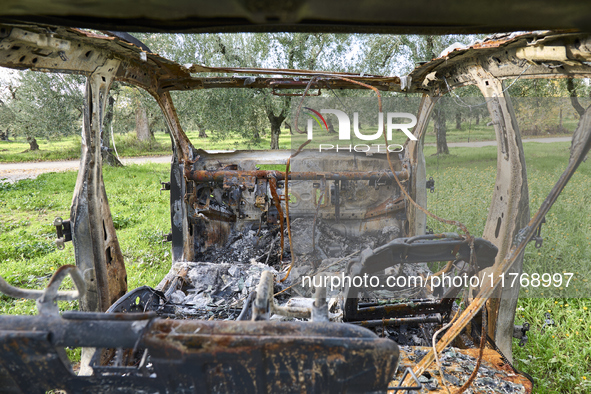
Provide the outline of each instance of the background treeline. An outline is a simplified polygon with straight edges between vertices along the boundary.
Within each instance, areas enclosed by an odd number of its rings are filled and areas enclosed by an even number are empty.
[[[171,34],[136,34],[154,52],[182,64],[195,63],[213,66],[282,68],[338,71],[385,75],[406,75],[419,64],[439,56],[442,50],[455,43],[468,44],[483,37],[450,35],[446,36],[267,33],[261,34],[213,34],[193,35]],[[280,149],[279,137],[281,132],[291,132],[290,97],[274,95],[270,89],[215,89],[173,93],[178,114],[185,130],[212,141],[231,139],[242,147]],[[24,71],[4,75],[0,91],[0,140],[27,140],[31,152],[39,148],[37,139],[55,140],[80,133],[85,77]],[[517,106],[519,123],[524,135],[558,134],[573,131],[567,126],[575,122],[588,100],[575,97],[589,97],[589,81],[568,79],[556,80],[531,80],[521,79],[512,85],[508,92],[514,97],[532,97],[538,100],[522,101]],[[154,133],[167,133],[166,127],[158,107],[152,97],[140,89],[115,82],[111,90],[105,122],[103,146],[111,148],[111,133],[130,134],[124,141],[147,150],[164,148],[154,138]],[[447,153],[446,135],[448,131],[484,127],[490,120],[483,99],[474,87],[458,89],[448,100],[442,100],[433,113],[433,132],[437,135],[438,153]],[[362,90],[322,90],[323,97],[371,97],[374,92]],[[543,101],[548,97],[563,97],[567,100]],[[384,93],[386,97],[397,93]]]

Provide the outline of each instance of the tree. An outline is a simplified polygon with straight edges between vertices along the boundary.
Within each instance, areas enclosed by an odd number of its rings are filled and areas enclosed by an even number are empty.
[[[136,124],[136,136],[139,141],[148,141],[153,138],[153,134],[149,127],[147,111],[144,105],[139,100],[136,104],[135,116]]]
[[[346,52],[349,35],[276,33],[275,34],[175,35],[143,35],[142,39],[154,50],[182,64],[191,63],[200,63],[210,66],[233,67],[249,67],[319,69],[342,70],[343,66],[340,61]],[[287,97],[276,96],[268,89],[242,89],[213,89],[197,92],[175,92],[173,96],[177,105],[177,112],[183,124],[200,129],[200,135],[205,135],[205,129],[214,132],[213,138],[224,138],[230,133],[238,133],[256,145],[265,134],[265,130],[270,129],[270,145],[272,149],[278,149],[281,126],[286,120],[290,126],[289,113],[291,100]]]
[[[358,71],[384,75],[408,75],[418,63],[429,61],[436,57],[445,49],[455,43],[470,44],[478,37],[473,35],[464,36],[458,35],[436,36],[401,35],[362,35],[358,38],[363,49],[359,61]],[[455,112],[456,122],[456,128],[461,128],[461,122],[463,115],[463,109],[459,106],[443,105],[439,103],[438,109],[434,110],[432,117],[437,138],[437,153],[449,153],[446,138],[447,127],[445,123],[446,119],[446,112]]]
[[[436,136],[437,155],[442,154],[449,154],[449,149],[447,145],[446,136],[447,127],[446,126],[446,118],[445,111],[439,106],[433,110],[434,127]]]
[[[0,108],[2,123],[7,130],[12,129],[14,134],[26,138],[30,145],[30,151],[39,149],[36,138],[43,137],[48,139],[78,133],[81,126],[83,99],[82,87],[83,77],[71,75],[50,74],[26,71],[15,76],[8,88],[10,94],[5,96]]]

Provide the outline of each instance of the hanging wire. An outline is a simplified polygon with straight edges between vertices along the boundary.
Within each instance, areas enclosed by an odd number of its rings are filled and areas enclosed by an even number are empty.
[[[112,123],[110,127],[112,141],[114,150],[116,154],[118,160],[121,162],[121,160],[117,152],[116,146],[115,145],[115,141],[114,136]]]

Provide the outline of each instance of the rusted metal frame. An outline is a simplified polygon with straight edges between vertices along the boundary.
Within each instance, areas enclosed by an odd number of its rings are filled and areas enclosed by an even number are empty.
[[[40,314],[44,314],[54,312],[57,314],[57,308],[53,309],[53,307],[57,307],[56,301],[71,301],[79,299],[80,295],[85,291],[86,285],[82,276],[78,268],[72,265],[64,265],[57,269],[50,280],[45,290],[23,289],[9,285],[0,275],[0,292],[10,297],[17,298],[34,299],[38,301],[37,306]],[[59,291],[58,289],[66,275],[70,274],[76,287],[76,291]]]
[[[415,141],[409,139],[406,145],[405,153],[405,157],[411,170],[407,171],[412,175],[408,184],[408,190],[410,197],[416,201],[421,207],[427,208],[426,175],[426,165],[423,151],[424,139],[429,123],[431,113],[440,96],[423,94],[419,106],[417,114],[417,123],[413,131],[413,135],[418,139]],[[426,227],[426,214],[410,203],[406,203],[406,214],[408,226],[407,233],[408,237],[424,234]]]
[[[591,108],[588,108],[581,118],[573,136],[573,147],[568,165],[546,198],[541,204],[539,209],[526,226],[519,231],[510,250],[502,261],[497,261],[490,272],[497,278],[503,273],[508,271],[512,266],[522,255],[527,245],[535,235],[537,229],[580,164],[591,149]],[[498,280],[492,284],[486,281],[474,299],[462,313],[454,324],[437,343],[436,350],[440,353],[450,344],[472,320],[493,294],[496,288],[502,283]],[[424,373],[434,360],[434,353],[430,351],[413,370],[418,375]]]
[[[270,170],[240,171],[236,170],[218,170],[214,171],[202,170],[195,170],[185,167],[185,178],[198,182],[224,182],[225,185],[243,185],[245,177],[252,177],[258,179],[274,179],[277,181],[285,181],[285,172]],[[392,180],[394,175],[389,171],[373,171],[365,172],[361,171],[357,172],[344,171],[342,172],[290,172],[288,176],[288,180],[319,180],[323,179],[330,180],[348,180],[352,181],[357,180]],[[408,171],[397,171],[396,174],[399,179],[408,179]]]
[[[459,239],[456,233],[454,238],[449,238],[444,234],[437,234],[425,239],[421,236],[407,239],[397,239],[376,249],[363,251],[359,261],[350,264],[348,274],[351,278],[376,272],[400,263],[409,263],[441,261],[452,259],[469,260],[472,254],[471,241]],[[379,305],[360,308],[358,298],[359,288],[352,286],[348,286],[345,291],[344,321],[350,321],[369,320],[379,318],[392,318],[412,315],[436,313],[448,314],[455,298],[462,289],[454,287],[447,292],[441,301],[422,301],[405,304]],[[478,256],[479,269],[491,266],[497,253],[496,247],[482,239],[475,239],[474,244],[474,251]],[[465,271],[469,275],[475,274],[475,268],[468,266]]]
[[[109,89],[119,65],[119,61],[112,59],[99,66],[87,79],[82,136],[82,152],[79,171],[71,208],[72,237],[75,250],[76,264],[85,275],[87,290],[80,299],[81,310],[90,311],[105,311],[117,299],[127,291],[126,274],[122,255],[113,225],[102,176],[101,136],[104,113]]]
[[[102,179],[102,163],[100,134],[109,87],[120,68],[120,55],[112,51],[108,45],[98,45],[100,41],[93,41],[88,37],[71,29],[58,28],[54,34],[35,26],[19,27],[2,25],[6,28],[6,35],[0,43],[0,62],[2,66],[20,69],[27,68],[38,71],[65,72],[82,74],[88,77],[86,96],[87,107],[84,112],[83,147],[80,169],[71,209],[72,235],[74,242],[77,263],[82,271],[86,272],[87,290],[81,300],[81,308],[87,310],[104,310],[116,299],[126,291],[126,278],[123,259],[112,222]],[[107,294],[107,287],[111,289],[111,294]]]
[[[191,167],[193,163],[199,157],[195,157],[195,149],[183,130],[177,115],[170,93],[166,92],[160,92],[152,88],[147,91],[153,95],[160,107],[164,115],[174,145],[171,169],[171,218],[173,234],[173,245],[180,241],[181,245],[173,246],[173,261],[191,261],[194,257],[194,239],[188,213],[191,208],[186,200],[187,190],[189,186],[187,181],[184,177],[185,169]]]
[[[145,342],[159,380],[165,382],[171,392],[191,391],[196,392],[211,392],[211,386],[218,392],[249,393],[306,392],[338,393],[349,392],[384,391],[398,363],[399,351],[395,343],[385,338],[379,338],[368,330],[350,325],[321,322],[270,322],[266,321],[224,322],[180,321],[158,321],[146,336]],[[170,361],[183,359],[183,363]]]
[[[331,72],[311,70],[293,69],[260,68],[238,67],[212,67],[195,64],[183,68],[192,74],[199,73],[216,73],[239,74],[261,74],[284,75],[309,76],[309,77],[326,76],[342,79],[348,78],[358,80],[365,82],[378,80],[383,81],[399,81],[399,77],[391,77],[375,75],[364,75],[352,73],[338,72]]]
[[[497,142],[497,174],[483,236],[495,244],[499,250],[496,261],[502,261],[511,248],[513,240],[521,228],[525,226],[529,220],[529,197],[527,181],[526,166],[521,137],[510,98],[504,90],[502,82],[487,70],[479,66],[474,66],[471,70],[471,75],[487,101],[487,105],[494,125]],[[488,333],[495,341],[503,353],[512,361],[512,338],[515,313],[520,287],[518,286],[502,289],[488,302]],[[523,254],[515,262],[508,273],[522,274]]]
[[[0,25],[6,32],[6,36],[0,40],[0,66],[16,69],[30,69],[34,71],[72,73],[86,75],[93,73],[97,65],[104,64],[107,59],[114,57],[110,51],[88,43],[81,37],[59,34],[67,31],[61,27],[56,35],[36,26],[20,26]]]
[[[372,208],[368,208],[364,216],[365,219],[368,219],[380,216],[391,214],[395,212],[401,211],[405,209],[405,203],[402,197],[396,199],[392,198],[386,200],[382,203],[377,206]]]
[[[285,97],[301,97],[301,93],[279,93],[275,90],[279,88],[274,86],[271,93],[276,96]],[[316,97],[321,96],[322,93],[320,89],[317,90],[319,91],[315,94],[307,94],[307,97]]]
[[[206,67],[196,65],[189,69],[152,53],[146,53],[140,48],[117,38],[99,35],[81,30],[61,27],[52,32],[36,26],[18,26],[2,25],[6,30],[3,42],[5,47],[11,46],[10,50],[4,51],[0,43],[0,63],[7,67],[18,69],[31,69],[37,71],[45,71],[49,70],[87,75],[93,72],[96,63],[102,63],[106,55],[117,58],[125,64],[124,72],[116,79],[146,88],[154,86],[153,79],[160,81],[158,88],[161,92],[173,90],[187,90],[207,88],[261,88],[292,89],[297,82],[294,77],[286,80],[282,78],[222,77],[192,78],[189,71],[194,72],[198,69],[202,72],[237,74],[267,74],[292,76],[314,76],[323,72],[304,70],[251,69]],[[399,90],[399,77],[363,76],[357,74],[335,73],[322,73],[324,74],[345,75],[374,84],[381,90]],[[334,81],[336,89],[342,87],[358,89],[359,86],[341,81]],[[36,53],[29,49],[36,48]]]
[[[425,315],[437,313],[444,315],[448,315],[455,300],[455,297],[451,297],[442,299],[438,301],[420,301],[416,302],[412,300],[406,303],[387,305],[382,305],[366,307],[360,307],[355,310],[352,310],[355,305],[359,305],[356,301],[350,302],[348,300],[358,300],[351,298],[347,299],[347,315],[346,322],[363,321],[381,319],[393,319],[411,316]]]
[[[155,319],[153,314],[102,314],[70,312],[65,316],[7,316],[0,320],[0,372],[6,371],[11,378],[9,388],[16,392],[43,393],[56,388],[71,392],[178,392],[182,389],[198,392],[219,392],[221,387],[233,389],[227,392],[256,392],[267,393],[291,391],[296,386],[302,390],[314,387],[319,392],[363,391],[369,387],[373,391],[384,390],[399,362],[399,349],[394,342],[385,338],[379,338],[368,330],[344,324],[297,322],[242,322],[176,321],[168,319]],[[69,361],[59,349],[66,346],[75,347],[112,347],[132,349],[139,345],[148,349],[156,377],[144,375],[139,368],[98,368],[93,376],[75,376],[71,370]],[[118,371],[126,374],[108,374]]]
[[[579,78],[585,78],[591,76],[591,68],[585,63],[591,61],[591,53],[583,43],[589,42],[589,35],[579,33],[555,34],[540,38],[529,33],[512,40],[490,46],[484,45],[478,45],[469,50],[454,51],[444,58],[437,59],[413,70],[410,75],[413,81],[421,81],[423,86],[415,85],[414,90],[418,91],[423,88],[433,89],[438,86],[441,91],[448,91],[447,85],[453,89],[464,86],[474,84],[473,80],[467,70],[477,57],[479,63],[500,80],[515,78],[531,79],[550,78],[563,78],[575,76]],[[564,56],[551,60],[521,52],[529,48],[542,48],[562,47],[565,49]],[[429,76],[436,71],[436,76]]]
[[[304,89],[307,84],[310,80],[309,78],[290,78],[286,77],[282,78],[240,77],[196,77],[190,78],[182,76],[178,78],[161,80],[162,91],[182,91],[206,89],[231,88],[247,88],[283,90],[287,90]],[[382,91],[400,91],[399,85],[395,82],[369,81],[368,83]],[[337,80],[328,81],[330,89],[347,89],[358,90],[364,88],[348,82]],[[326,88],[327,85],[313,84],[314,89]],[[301,96],[300,92],[287,95]],[[316,96],[319,94],[311,94],[310,96]]]
[[[281,200],[277,192],[277,182],[276,178],[272,177],[269,180],[269,189],[275,206],[277,210],[279,216],[280,234],[281,239],[280,244],[280,254],[279,258],[282,259],[284,250],[284,217],[283,210],[281,206]],[[290,245],[290,251],[294,248]]]
[[[357,325],[368,328],[377,327],[386,327],[391,326],[398,327],[404,325],[417,326],[422,324],[433,323],[441,324],[443,320],[441,314],[438,313],[434,316],[415,317],[401,318],[384,318],[379,320],[375,320],[353,321],[348,323],[352,324]]]
[[[58,314],[49,314],[32,316],[16,315],[5,315],[0,321],[0,332],[13,331],[25,331],[32,330],[51,333],[48,338],[51,345],[58,347],[87,347],[110,348],[114,347],[133,348],[137,343],[144,328],[150,325],[156,315],[152,313],[94,313],[69,311],[62,316]]]

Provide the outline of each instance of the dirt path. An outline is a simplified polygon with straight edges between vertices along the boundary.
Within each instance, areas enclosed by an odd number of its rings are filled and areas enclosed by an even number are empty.
[[[56,172],[76,170],[79,168],[79,160],[71,160],[69,161],[28,162],[20,163],[16,163],[0,164],[0,181],[4,179],[13,182],[21,179],[30,178],[36,178],[39,174],[49,172]],[[139,157],[122,159],[124,164],[141,164],[150,162],[157,163],[170,163],[172,156],[152,156],[150,157]],[[479,141],[475,142],[464,142],[448,143],[449,148],[458,147],[473,147],[496,146],[496,141]],[[537,142],[544,143],[567,142],[571,140],[571,137],[554,137],[552,138],[536,138],[524,139],[523,142]],[[426,144],[426,146],[435,146],[435,144]]]
[[[30,178],[35,178],[40,174],[48,172],[57,172],[78,170],[79,166],[79,160],[69,160],[67,161],[28,162],[0,164],[0,180],[6,179],[11,183],[21,179]],[[145,157],[125,158],[121,160],[125,164],[142,164],[151,162],[154,163],[170,163],[172,156],[153,156],[149,157]]]

